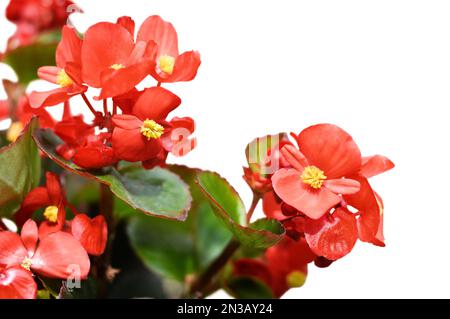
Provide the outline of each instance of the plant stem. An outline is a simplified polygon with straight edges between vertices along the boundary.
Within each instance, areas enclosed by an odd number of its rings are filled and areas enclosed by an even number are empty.
[[[92,112],[94,116],[96,116],[96,112],[86,95],[83,92],[81,95],[84,101],[88,107],[91,112]]]
[[[261,196],[255,193],[253,193],[253,196],[251,206],[249,210],[248,209],[247,218],[247,224],[249,224],[253,215],[254,212],[261,198]]]
[[[217,259],[210,265],[192,285],[190,289],[190,295],[195,298],[199,298],[203,297],[203,290],[209,286],[211,281],[226,264],[229,260],[234,254],[240,246],[239,242],[233,239],[230,242]]]
[[[108,110],[107,99],[103,99],[103,111],[105,116],[108,116]]]

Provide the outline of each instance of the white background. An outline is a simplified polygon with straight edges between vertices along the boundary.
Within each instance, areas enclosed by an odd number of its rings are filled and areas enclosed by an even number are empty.
[[[249,205],[250,192],[241,178],[241,168],[245,163],[244,150],[246,143],[257,136],[284,131],[298,132],[309,125],[325,122],[337,124],[351,133],[365,155],[378,153],[390,157],[397,166],[395,170],[375,178],[372,185],[384,198],[386,249],[358,242],[352,253],[327,269],[311,267],[307,284],[302,288],[290,291],[285,298],[374,298],[449,297],[450,215],[448,204],[450,197],[449,149],[450,63],[450,1],[383,0],[373,1],[262,1],[160,0],[96,1],[78,0],[86,14],[73,16],[81,32],[91,24],[102,20],[113,21],[120,15],[130,15],[139,23],[149,15],[157,14],[174,23],[179,35],[181,50],[198,49],[202,55],[202,65],[194,82],[165,86],[183,98],[183,104],[175,113],[193,117],[197,123],[198,148],[186,157],[171,161],[218,171],[232,183]],[[0,32],[2,45],[15,28],[1,17]],[[1,77],[14,77],[4,66],[0,72]],[[0,11],[4,10],[7,0],[1,0]]]

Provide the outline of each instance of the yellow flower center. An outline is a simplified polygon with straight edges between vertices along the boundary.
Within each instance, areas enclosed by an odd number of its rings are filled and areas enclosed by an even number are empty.
[[[303,182],[309,185],[313,188],[316,189],[320,189],[327,178],[324,174],[324,172],[318,168],[314,166],[307,166],[303,171],[301,178]]]
[[[29,257],[25,257],[22,262],[21,265],[23,268],[29,271],[31,270],[32,262],[32,261]]]
[[[11,142],[15,142],[18,137],[22,131],[24,127],[22,123],[20,122],[15,122],[11,124],[7,132],[6,136],[7,140]]]
[[[110,67],[110,69],[119,70],[124,68],[126,67],[122,64],[112,64]]]
[[[167,74],[172,74],[173,72],[175,62],[175,58],[171,56],[167,55],[163,55],[159,57],[159,67],[161,70],[163,72]]]
[[[152,120],[146,119],[143,123],[143,124],[140,131],[141,131],[142,135],[146,137],[149,140],[153,138],[156,139],[160,138],[161,136],[164,132],[164,127]]]
[[[300,287],[304,285],[306,281],[306,277],[305,274],[299,271],[292,271],[286,278],[286,280],[288,287],[292,288],[296,288]]]
[[[43,214],[46,219],[50,222],[54,223],[57,221],[58,213],[58,207],[54,206],[48,206],[45,210]]]
[[[61,70],[57,75],[56,79],[56,83],[62,87],[62,88],[67,87],[73,84],[73,82],[71,78],[69,77],[65,71],[66,70]]]

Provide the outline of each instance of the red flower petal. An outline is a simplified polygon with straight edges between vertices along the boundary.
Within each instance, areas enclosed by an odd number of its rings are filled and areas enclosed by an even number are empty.
[[[351,178],[359,181],[361,186],[359,192],[353,195],[345,195],[344,198],[348,205],[352,206],[358,210],[360,214],[358,221],[358,225],[359,237],[361,241],[373,243],[379,227],[381,211],[380,206],[372,189],[366,177],[354,175]]]
[[[81,167],[87,169],[97,169],[115,164],[117,161],[117,159],[112,148],[103,144],[93,143],[86,146],[77,149],[72,160],[76,164]]]
[[[141,120],[150,119],[157,121],[157,122],[165,119],[169,113],[178,107],[181,103],[181,99],[177,96],[171,92],[163,88],[159,87],[152,87],[145,90],[139,98],[133,108],[132,112],[136,116]]]
[[[86,252],[79,242],[70,234],[63,232],[56,232],[44,237],[40,242],[35,254],[32,259],[32,264],[31,269],[41,275],[51,278],[67,279],[72,276],[82,279],[86,278],[89,272],[90,266],[89,258]]]
[[[308,161],[304,155],[296,148],[292,145],[289,145],[289,144],[284,146],[281,150],[282,157],[294,168],[298,170],[300,172],[302,172],[307,165],[308,167]]]
[[[51,203],[55,206],[58,206],[65,201],[65,200],[61,184],[59,178],[56,174],[51,172],[47,172],[46,175],[46,185]]]
[[[263,199],[263,209],[264,213],[267,217],[279,220],[283,220],[287,217],[282,213],[281,206],[281,200],[277,197],[273,191],[269,191],[264,194]]]
[[[142,91],[138,91],[137,89],[133,88],[130,91],[124,94],[114,97],[113,100],[114,104],[116,105],[121,109],[123,114],[131,114],[132,110],[132,109],[136,103],[136,102],[142,93]]]
[[[100,215],[91,220],[87,215],[83,214],[78,214],[73,220],[71,226],[72,235],[80,242],[87,252],[91,255],[97,256],[102,255],[104,251],[106,246],[108,234],[107,225],[104,217]]]
[[[41,240],[47,236],[49,235],[63,230],[66,222],[66,213],[64,205],[61,203],[58,207],[57,220],[56,222],[52,222],[45,220],[40,224],[38,232],[39,233],[39,237]]]
[[[333,192],[337,194],[354,194],[358,192],[360,188],[360,184],[358,181],[350,179],[343,178],[339,179],[326,180],[324,184],[326,188]]]
[[[326,176],[330,179],[343,177],[347,177],[358,172],[361,166],[361,155],[358,147],[350,135],[340,128],[334,125],[328,124],[319,124],[308,128],[302,131],[298,137],[298,143],[301,151],[308,160],[309,164],[315,166],[324,171]]]
[[[155,15],[149,17],[144,21],[139,30],[137,36],[137,41],[155,41],[158,46],[158,56],[164,55],[168,55],[176,58],[179,54],[178,49],[178,39],[176,31],[172,24],[161,19],[161,17]]]
[[[193,119],[188,117],[179,118],[175,116],[170,122],[170,127],[165,129],[165,134],[161,137],[161,141],[163,146],[166,151],[171,152],[175,156],[183,156],[194,150],[197,145],[197,138],[190,138],[191,134],[195,131],[195,123]]]
[[[16,266],[8,268],[0,268],[0,299],[35,299],[37,294],[37,285],[33,278],[31,272],[26,270],[20,266]]]
[[[324,215],[321,219],[317,220],[308,219],[305,224],[305,237],[312,251],[319,256],[322,256],[330,260],[336,260],[348,254],[353,248],[358,237],[358,232],[357,223],[354,215],[344,208],[337,208],[332,215]]]
[[[124,66],[134,47],[134,42],[133,38],[127,29],[117,24],[105,22],[100,22],[90,27],[85,34],[82,49],[82,56],[83,76],[84,82],[93,87],[101,87],[101,74],[115,64],[123,64]]]
[[[18,227],[22,227],[27,220],[31,218],[32,214],[38,209],[46,206],[51,205],[50,199],[48,193],[47,188],[43,187],[38,187],[29,192],[24,199],[18,212],[14,216],[15,221]]]
[[[143,124],[143,121],[139,120],[136,116],[132,115],[128,115],[122,114],[124,115],[115,115],[112,119],[113,124],[118,128],[125,130],[133,130],[140,129]]]
[[[32,256],[35,252],[36,247],[38,240],[38,229],[36,224],[33,220],[29,219],[24,225],[21,231],[21,239],[24,245],[28,252],[28,256]]]
[[[340,202],[341,198],[324,187],[316,190],[311,188],[310,186],[302,182],[299,171],[295,169],[282,169],[277,171],[272,178],[272,182],[275,192],[283,201],[292,206],[309,217],[315,219],[322,217],[328,210]]]
[[[6,266],[19,265],[23,262],[24,258],[28,256],[26,248],[25,248],[19,235],[15,233],[8,231],[0,232],[0,265]]]
[[[362,159],[362,163],[361,174],[367,178],[369,178],[378,175],[391,169],[395,166],[393,162],[386,157],[385,157],[381,155],[374,155],[376,156],[365,157]]]
[[[43,80],[56,84],[57,82],[57,80],[56,80],[59,73],[60,72],[62,71],[62,68],[53,66],[43,66],[38,69],[38,77]]]
[[[155,139],[147,140],[140,131],[140,128],[130,129],[123,129],[119,127],[116,127],[113,132],[112,141],[112,145],[116,156],[120,159],[132,162],[141,161],[145,161],[158,155],[162,148],[159,140]]]
[[[58,67],[62,68],[66,67],[67,62],[73,62],[77,64],[81,65],[81,53],[82,41],[77,34],[74,28],[68,26],[64,26],[62,30],[62,37],[56,51],[56,63]]]
[[[190,51],[182,54],[177,57],[175,61],[173,72],[169,78],[160,82],[173,82],[190,81],[194,79],[196,75],[201,62],[200,56],[199,52],[195,51]]]
[[[134,39],[135,27],[135,23],[133,19],[131,17],[127,16],[121,16],[123,17],[119,17],[116,23],[119,25],[120,25],[126,29],[132,36]]]

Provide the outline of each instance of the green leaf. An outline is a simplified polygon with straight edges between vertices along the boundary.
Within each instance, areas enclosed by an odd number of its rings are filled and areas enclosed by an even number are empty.
[[[184,222],[180,222],[139,216],[135,215],[130,219],[127,230],[131,245],[136,253],[147,267],[161,275],[183,282],[205,269],[223,250],[231,239],[231,234],[214,215],[213,211],[209,203],[205,199],[195,181],[200,170],[179,166],[171,166],[170,170],[178,174],[189,185],[193,200],[188,219]]]
[[[225,288],[226,291],[235,298],[240,299],[273,299],[274,296],[270,288],[263,282],[255,278],[249,277],[239,276],[241,277],[235,277],[229,280]]]
[[[110,167],[99,170],[91,171],[85,170],[59,156],[55,150],[57,145],[61,144],[61,140],[50,130],[35,130],[34,138],[39,148],[52,160],[67,170],[84,177],[95,180],[110,187],[110,190],[120,199],[125,202],[134,209],[141,211],[148,215],[153,216],[179,220],[185,220],[192,201],[187,185],[175,174],[165,169],[159,168],[148,170],[143,169],[140,165],[128,165],[119,170]]]
[[[0,217],[11,217],[19,207],[25,196],[34,188],[38,186],[41,172],[40,167],[41,162],[38,149],[32,138],[32,132],[37,126],[37,120],[33,119],[27,126],[17,140],[13,143],[0,149]]]
[[[60,37],[60,31],[54,32],[42,35],[37,41],[29,45],[16,48],[6,53],[3,62],[9,65],[13,68],[17,75],[20,83],[26,85],[37,78],[37,71],[40,66],[52,66],[56,64],[55,59],[55,53]]]
[[[238,241],[247,246],[258,248],[266,248],[272,246],[281,240],[285,233],[284,229],[280,223],[276,220],[262,219],[247,227],[245,220],[245,210],[242,201],[234,190],[227,181],[215,173],[209,172],[203,172],[198,175],[198,183],[202,191],[211,204],[215,214],[222,222],[234,235]]]

